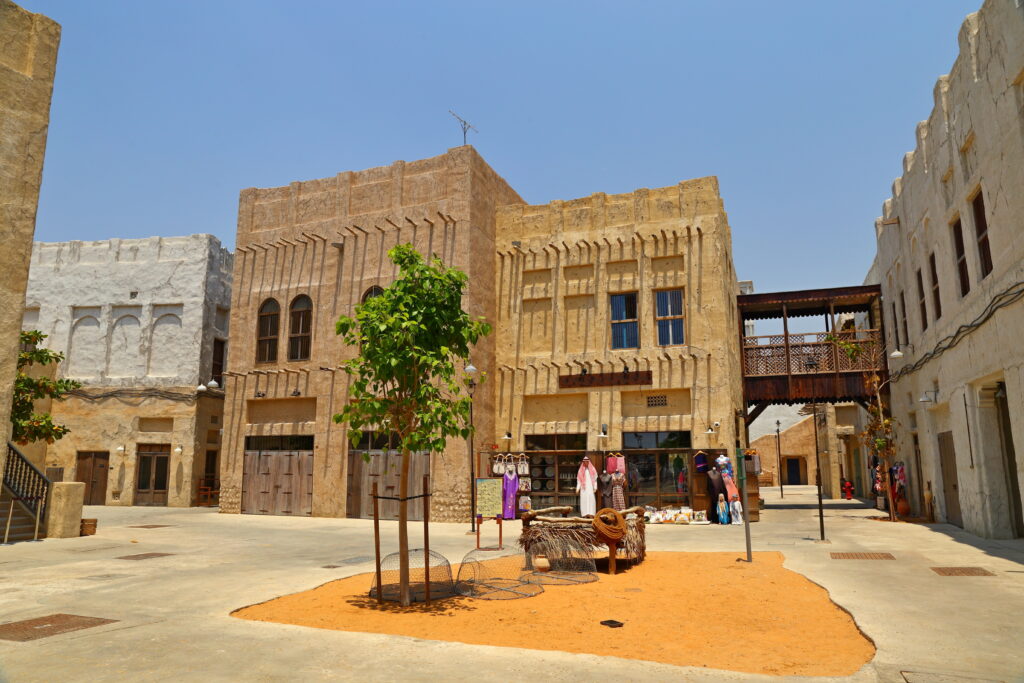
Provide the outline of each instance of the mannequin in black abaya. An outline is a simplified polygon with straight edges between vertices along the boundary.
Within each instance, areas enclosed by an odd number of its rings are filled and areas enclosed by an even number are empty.
[[[726,494],[726,488],[721,474],[716,468],[712,467],[707,473],[708,481],[708,520],[714,523],[721,523],[718,518],[717,509],[717,503],[719,499],[719,494]]]

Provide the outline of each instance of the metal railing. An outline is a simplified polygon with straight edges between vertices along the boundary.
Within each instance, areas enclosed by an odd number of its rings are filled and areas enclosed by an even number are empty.
[[[788,334],[788,347],[786,335],[747,336],[743,338],[743,367],[745,376],[811,375],[827,373],[876,371],[884,368],[884,356],[881,352],[881,331],[876,330],[859,330],[831,333],[826,332]],[[830,339],[830,333],[832,338],[859,350],[851,356],[838,344]]]
[[[22,454],[12,443],[8,442],[8,451],[3,474],[3,485],[8,488],[13,498],[17,500],[38,520],[45,519],[46,507],[51,481]]]

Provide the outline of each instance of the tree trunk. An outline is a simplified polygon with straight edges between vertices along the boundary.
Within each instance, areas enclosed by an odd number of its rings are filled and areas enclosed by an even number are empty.
[[[408,501],[406,500],[408,492],[410,452],[403,449],[399,487],[399,525],[400,601],[402,606],[407,607],[411,605],[410,584],[410,565],[408,535]]]

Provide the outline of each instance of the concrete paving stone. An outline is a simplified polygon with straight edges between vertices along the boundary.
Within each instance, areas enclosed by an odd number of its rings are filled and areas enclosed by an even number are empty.
[[[112,624],[23,643],[0,643],[0,681],[112,681],[479,680],[483,677],[559,681],[615,677],[625,680],[759,681],[770,677],[587,655],[471,645],[376,634],[349,633],[239,620],[228,616],[235,609],[372,569],[372,523],[364,520],[263,517],[218,514],[215,509],[89,507],[86,516],[99,518],[98,536],[29,543],[0,548],[0,623],[63,613],[117,620]],[[1024,541],[987,541],[944,525],[893,524],[865,519],[881,513],[853,500],[826,515],[827,544],[817,544],[817,517],[796,504],[816,504],[813,487],[786,487],[787,508],[774,508],[778,490],[761,489],[768,505],[751,529],[753,549],[782,552],[787,566],[823,586],[879,647],[875,659],[845,681],[920,681],[967,680],[1023,680],[1024,649],[1019,646],[1024,617]],[[744,552],[743,527],[649,525],[648,544],[651,550]],[[474,546],[465,524],[431,524],[431,547],[455,563]],[[995,577],[941,577],[931,566],[981,566],[996,573]],[[892,552],[896,561],[831,560],[830,552]],[[382,553],[397,551],[396,523],[382,523]],[[161,551],[173,555],[139,562],[123,562],[115,557]],[[141,524],[172,524],[157,530],[129,528]],[[417,524],[409,530],[414,547],[421,535]]]

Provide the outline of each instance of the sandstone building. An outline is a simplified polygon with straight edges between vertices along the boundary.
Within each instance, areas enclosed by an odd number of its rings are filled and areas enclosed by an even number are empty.
[[[410,242],[422,253],[435,253],[470,276],[464,306],[471,315],[485,317],[496,329],[474,349],[472,363],[487,377],[475,390],[476,473],[489,466],[489,453],[528,451],[551,459],[550,487],[538,492],[538,506],[569,495],[558,483],[583,454],[632,449],[631,466],[642,472],[642,485],[631,494],[636,502],[661,502],[658,469],[664,449],[733,448],[736,435],[736,411],[741,408],[734,274],[729,229],[715,178],[688,181],[673,187],[530,206],[467,145],[439,156],[268,189],[243,189],[240,199],[221,489],[222,512],[367,517],[371,482],[379,483],[382,495],[396,495],[398,458],[386,432],[368,433],[356,447],[349,446],[345,427],[330,420],[347,399],[348,378],[338,365],[354,353],[335,335],[334,322],[396,277],[385,252],[396,244]],[[468,520],[471,466],[466,442],[452,439],[444,453],[413,456],[414,485],[429,470],[432,485],[431,512],[433,519]],[[665,480],[666,495],[675,491],[675,483]]]
[[[28,12],[8,0],[0,0],[0,246],[0,347],[0,433],[5,443],[10,434],[11,389],[16,372],[21,309],[27,281],[49,119],[50,106],[61,27],[45,16]],[[8,451],[3,446],[0,450],[0,474]]]
[[[48,333],[47,347],[66,354],[59,375],[80,381],[84,386],[65,400],[48,405],[55,422],[67,425],[71,432],[61,440],[29,450],[54,476],[85,483],[85,504],[189,506],[199,501],[200,486],[216,490],[224,396],[217,386],[222,380],[228,334],[232,257],[211,234],[180,237],[35,244],[21,327]]]
[[[960,53],[949,74],[939,78],[934,90],[935,106],[929,118],[917,125],[917,148],[903,157],[903,175],[897,179],[876,223],[877,255],[867,280],[882,286],[889,346],[900,351],[889,359],[893,413],[900,426],[899,458],[908,465],[912,504],[920,510],[923,489],[932,487],[938,518],[986,537],[1005,538],[1024,535],[1021,494],[1024,489],[1024,329],[1024,191],[1024,10],[1016,0],[988,0],[978,12],[968,16],[959,34]]]

